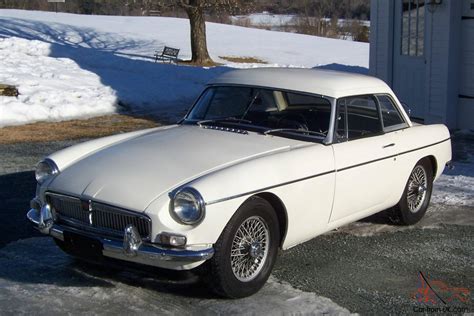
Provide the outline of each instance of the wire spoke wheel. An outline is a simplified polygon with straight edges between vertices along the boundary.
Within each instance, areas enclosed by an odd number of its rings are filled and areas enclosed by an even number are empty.
[[[423,166],[417,165],[413,170],[410,176],[408,181],[407,196],[407,203],[409,211],[413,213],[417,213],[421,208],[423,204],[426,197],[428,184],[427,173]]]
[[[278,252],[278,248],[281,242],[278,216],[271,204],[266,200],[256,195],[247,199],[237,210],[227,224],[214,246],[215,254],[204,266],[205,275],[204,279],[208,282],[214,292],[221,296],[232,298],[240,298],[249,296],[259,291],[268,279],[275,263]]]
[[[230,257],[232,271],[234,275],[239,281],[246,282],[253,280],[259,273],[264,265],[268,255],[269,249],[270,234],[268,226],[262,218],[258,216],[253,216],[246,219],[239,227],[236,232],[232,242]]]

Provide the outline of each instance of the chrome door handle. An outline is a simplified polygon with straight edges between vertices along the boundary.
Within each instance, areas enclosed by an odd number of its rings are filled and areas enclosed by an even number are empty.
[[[389,143],[391,144],[384,145],[383,148],[386,148],[395,146],[395,143]]]

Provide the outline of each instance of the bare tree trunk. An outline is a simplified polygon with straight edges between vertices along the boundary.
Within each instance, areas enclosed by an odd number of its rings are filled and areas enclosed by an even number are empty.
[[[207,49],[206,28],[204,14],[202,8],[198,7],[191,8],[187,7],[186,12],[190,20],[191,38],[191,45],[192,57],[191,62],[199,64],[207,64],[212,63],[212,59],[210,57]]]

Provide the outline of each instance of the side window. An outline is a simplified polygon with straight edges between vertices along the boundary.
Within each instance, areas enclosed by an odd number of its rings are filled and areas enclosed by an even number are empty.
[[[377,97],[381,110],[382,120],[384,128],[400,125],[405,123],[400,113],[397,108],[394,104],[390,97],[383,95],[378,95]]]
[[[382,127],[379,116],[379,112],[375,100],[372,96],[355,96],[338,100],[338,107],[336,115],[336,136],[339,141],[350,140],[376,135],[382,132]]]

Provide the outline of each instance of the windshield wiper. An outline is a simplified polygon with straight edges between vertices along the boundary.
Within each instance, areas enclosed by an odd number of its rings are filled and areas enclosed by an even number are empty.
[[[251,124],[252,122],[252,121],[244,119],[241,119],[233,117],[227,117],[229,118],[216,119],[202,120],[197,122],[197,126],[198,124],[200,127],[204,124],[213,123],[231,122],[242,123],[240,122]]]
[[[274,133],[283,132],[303,134],[314,135],[319,136],[325,138],[327,135],[321,132],[311,131],[298,129],[284,128],[280,128],[276,129],[270,129],[263,132],[263,134],[268,135]]]

